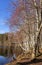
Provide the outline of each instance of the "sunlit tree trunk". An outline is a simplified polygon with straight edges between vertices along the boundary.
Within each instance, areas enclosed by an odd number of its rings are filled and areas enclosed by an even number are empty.
[[[36,58],[36,55],[39,51],[39,46],[40,42],[39,44],[40,38],[39,40],[40,36],[40,31],[42,26],[41,17],[41,9],[38,7],[37,6],[36,1],[34,0],[35,11],[36,15],[36,20],[34,28],[35,26],[35,35],[34,33],[35,37],[34,36],[35,39],[34,40],[35,42],[33,50],[33,52]],[[39,23],[40,23],[40,24],[39,25]]]

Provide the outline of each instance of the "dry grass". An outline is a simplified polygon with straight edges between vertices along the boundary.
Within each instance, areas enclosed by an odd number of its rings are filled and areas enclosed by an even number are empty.
[[[42,55],[39,56],[35,59],[37,60],[34,60],[31,58],[32,52],[33,51],[29,52],[25,54],[22,53],[22,54],[17,57],[17,60],[7,64],[5,65],[17,65],[17,63],[20,63],[22,64],[23,63],[26,63],[22,65],[24,65],[42,65]],[[40,49],[41,54],[42,53],[42,49]],[[32,60],[32,61],[31,62],[31,60]],[[19,65],[20,65],[20,64],[19,64]]]

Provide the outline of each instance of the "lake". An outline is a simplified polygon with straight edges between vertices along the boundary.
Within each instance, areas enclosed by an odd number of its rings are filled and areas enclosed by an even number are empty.
[[[0,56],[0,65],[4,65],[10,62],[11,62],[12,58],[13,57],[10,58],[2,56]]]

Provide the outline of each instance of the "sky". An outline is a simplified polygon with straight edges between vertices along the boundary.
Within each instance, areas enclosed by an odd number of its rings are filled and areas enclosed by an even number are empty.
[[[5,22],[6,22],[8,17],[10,16],[10,12],[8,12],[7,7],[8,9],[9,0],[0,0],[0,33],[4,33],[9,32],[9,28],[6,24],[5,26]]]
[[[10,31],[9,27],[6,25],[5,26],[5,22],[7,22],[7,20],[10,16],[11,13],[8,11],[8,8],[10,8],[10,0],[0,0],[0,34],[5,33]],[[15,2],[16,0],[13,1]]]

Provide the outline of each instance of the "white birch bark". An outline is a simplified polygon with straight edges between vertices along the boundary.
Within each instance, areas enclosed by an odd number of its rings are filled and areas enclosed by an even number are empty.
[[[26,38],[24,38],[23,43],[19,43],[19,45],[25,53],[29,52],[29,48],[28,37]]]
[[[38,9],[36,2],[36,0],[34,0],[35,11],[36,15],[36,19],[35,30],[35,41],[34,39],[35,42],[34,47],[36,43],[37,45],[37,38],[39,34],[42,27],[42,22],[39,28],[38,27],[39,25],[38,24],[41,20],[41,11],[42,10]],[[35,53],[35,46],[33,49],[33,53]]]

